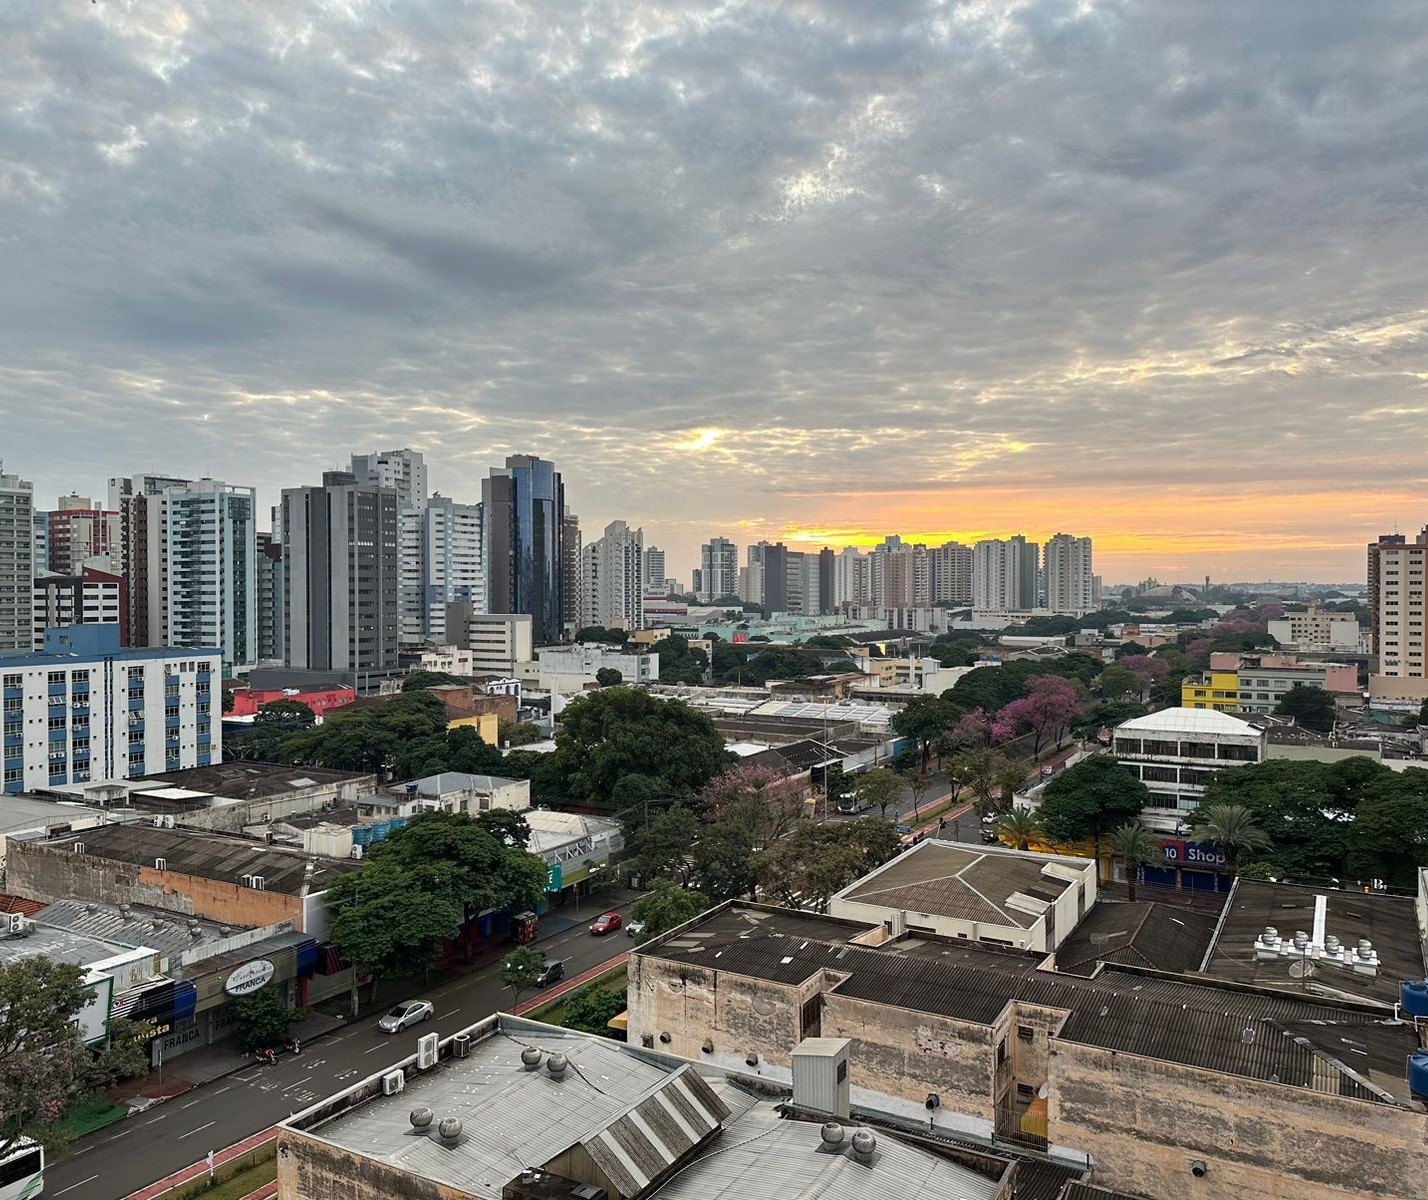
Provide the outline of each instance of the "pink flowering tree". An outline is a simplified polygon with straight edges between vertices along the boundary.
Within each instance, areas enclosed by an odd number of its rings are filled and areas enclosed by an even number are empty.
[[[753,849],[761,849],[788,832],[802,810],[801,787],[773,770],[762,765],[741,765],[728,770],[709,781],[699,794],[699,801],[707,818],[715,824],[727,824],[742,829]]]
[[[1080,712],[1080,702],[1074,687],[1067,679],[1059,676],[1035,676],[1028,680],[1026,686],[1027,695],[1004,706],[997,715],[997,724],[1009,727],[1013,735],[1029,731],[1033,737],[1033,756],[1038,755],[1043,745],[1058,742],[1074,717]]]

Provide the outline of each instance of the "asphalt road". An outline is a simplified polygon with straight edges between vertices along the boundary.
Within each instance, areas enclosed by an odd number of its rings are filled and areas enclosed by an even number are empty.
[[[77,1141],[69,1156],[46,1169],[46,1200],[114,1200],[202,1159],[209,1150],[225,1147],[414,1052],[416,1038],[434,1030],[447,1037],[493,1013],[512,1007],[512,994],[499,980],[499,961],[471,974],[424,991],[414,986],[413,997],[433,1000],[435,1018],[399,1035],[385,1035],[376,1028],[377,1013],[306,1045],[299,1056],[284,1055],[273,1065],[255,1065],[184,1094]],[[596,939],[582,925],[536,942],[550,959],[564,959],[569,978],[628,950],[630,942],[622,931]],[[171,1061],[174,1069],[181,1072],[181,1058]]]

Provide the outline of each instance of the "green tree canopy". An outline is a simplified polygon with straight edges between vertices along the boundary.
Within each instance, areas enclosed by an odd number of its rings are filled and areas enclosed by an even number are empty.
[[[639,689],[614,688],[583,695],[565,708],[557,735],[555,757],[571,798],[609,807],[616,782],[631,773],[646,775],[670,791],[695,791],[730,764],[731,758],[709,716],[677,700],[664,700]]]
[[[1245,855],[1267,850],[1272,846],[1271,838],[1255,821],[1254,815],[1246,806],[1205,804],[1198,809],[1192,822],[1191,834],[1196,840],[1214,845],[1224,856],[1231,871],[1236,871],[1241,860]]]
[[[938,696],[915,696],[900,710],[894,713],[890,722],[892,730],[900,736],[913,739],[920,751],[923,770],[927,768],[933,742],[952,727],[963,714],[951,701]]]
[[[1274,710],[1275,714],[1294,718],[1297,724],[1308,730],[1326,734],[1332,732],[1337,718],[1337,707],[1333,696],[1323,688],[1295,684],[1280,700]]]
[[[1128,898],[1133,903],[1136,898],[1136,890],[1140,869],[1146,865],[1159,865],[1163,860],[1157,839],[1139,823],[1126,823],[1112,832],[1109,843],[1110,853],[1122,863],[1128,890]]]
[[[1348,869],[1361,880],[1380,879],[1390,886],[1407,890],[1417,889],[1418,870],[1428,865],[1428,771],[1414,769],[1399,773],[1388,773],[1375,779],[1369,786],[1348,833]]]
[[[266,987],[233,1000],[234,1020],[240,1050],[246,1054],[266,1048],[275,1048],[286,1042],[289,1031],[298,1018],[298,1014],[288,1003],[284,991],[277,987]]]
[[[796,678],[824,673],[825,669],[842,669],[838,668],[825,668],[823,658],[816,652],[794,646],[769,644],[745,663],[735,668],[733,674],[743,685],[762,686],[771,680]],[[733,681],[727,673],[725,681]]]
[[[621,629],[610,629],[597,625],[580,628],[576,633],[574,639],[575,643],[600,643],[618,646],[624,646],[630,637],[628,631]]]
[[[632,909],[632,916],[646,925],[644,932],[636,940],[643,941],[657,937],[689,921],[711,907],[711,899],[701,892],[687,889],[667,879],[657,879],[650,891],[636,902]]]
[[[659,660],[659,678],[661,683],[683,684],[693,686],[703,683],[710,661],[702,648],[691,647],[689,639],[677,634],[672,634],[652,644],[651,650]]]
[[[595,680],[599,687],[603,688],[623,685],[624,681],[624,676],[618,669],[603,666],[596,671]]]
[[[545,969],[545,953],[534,946],[520,946],[510,952],[503,962],[500,973],[503,984],[513,991],[512,1007],[518,1007],[522,993],[532,991],[538,986]]]
[[[753,841],[746,828],[720,823],[703,829],[694,848],[694,878],[699,889],[715,903],[751,895],[758,884]]]
[[[625,1010],[627,1001],[625,990],[611,987],[592,982],[573,992],[564,1002],[564,1023],[567,1028],[600,1036],[611,1037],[609,1021]]]
[[[402,694],[380,704],[327,715],[323,725],[288,735],[282,740],[279,761],[344,770],[375,772],[396,761],[416,743],[425,743],[446,733],[447,711],[442,701],[425,690]]]
[[[880,818],[864,818],[845,824],[832,822],[800,824],[791,834],[757,856],[755,866],[764,891],[786,906],[825,911],[830,897],[857,878],[885,862],[897,852],[899,838],[891,823]]]
[[[1045,788],[1039,816],[1043,827],[1051,838],[1059,842],[1068,842],[1091,838],[1099,845],[1101,838],[1122,825],[1136,821],[1149,799],[1148,789],[1133,773],[1109,755],[1097,755],[1077,763],[1050,781]]]
[[[545,735],[537,724],[530,722],[521,722],[510,720],[501,720],[498,725],[498,741],[502,746],[519,747],[543,740]]]
[[[254,716],[253,727],[286,730],[299,730],[313,727],[315,723],[315,715],[310,707],[295,700],[283,699],[270,702],[259,707]]]
[[[1094,737],[1102,727],[1113,729],[1128,720],[1147,715],[1148,710],[1140,703],[1132,701],[1103,701],[1091,705],[1072,721],[1072,731],[1082,737]]]
[[[1039,818],[1029,809],[1017,806],[1010,809],[1002,818],[998,826],[998,835],[1001,840],[1010,844],[1019,851],[1027,851],[1031,842],[1043,836],[1043,832]]]
[[[688,873],[687,860],[700,833],[699,821],[689,808],[677,804],[654,815],[638,832],[631,844],[633,855],[629,862],[630,869],[646,887],[659,878],[672,878],[684,883]]]
[[[428,690],[433,687],[452,685],[464,686],[469,685],[471,681],[448,673],[417,669],[410,672],[403,678],[402,689],[404,693]]]
[[[888,809],[897,805],[902,795],[902,780],[892,771],[885,767],[874,767],[853,778],[853,789],[865,805],[878,808],[880,816],[886,818]]]

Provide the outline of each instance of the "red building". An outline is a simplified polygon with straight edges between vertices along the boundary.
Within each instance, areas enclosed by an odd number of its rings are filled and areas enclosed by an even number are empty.
[[[338,685],[317,686],[281,689],[257,689],[242,687],[232,689],[233,707],[224,714],[228,717],[246,717],[254,715],[264,705],[281,700],[295,701],[309,707],[319,719],[323,719],[328,711],[350,704],[355,698],[354,688]]]

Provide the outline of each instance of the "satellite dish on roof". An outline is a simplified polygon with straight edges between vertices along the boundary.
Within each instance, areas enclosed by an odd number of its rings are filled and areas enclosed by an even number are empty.
[[[1315,964],[1306,960],[1293,961],[1289,966],[1288,971],[1291,978],[1302,979],[1311,977],[1315,971]]]

